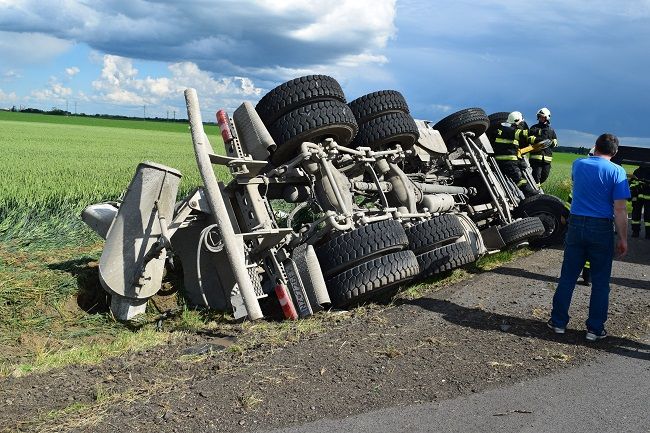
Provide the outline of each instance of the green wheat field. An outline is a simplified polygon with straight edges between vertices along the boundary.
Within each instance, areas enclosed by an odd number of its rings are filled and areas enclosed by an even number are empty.
[[[103,295],[97,277],[97,265],[103,241],[80,221],[80,212],[89,204],[118,199],[129,183],[139,162],[152,161],[180,170],[183,176],[179,193],[179,199],[201,183],[187,124],[136,120],[114,120],[4,112],[0,112],[0,259],[0,345],[3,349],[0,359],[0,375],[20,375],[65,365],[97,362],[103,358],[166,341],[171,334],[153,331],[151,326],[132,331],[92,305]],[[551,177],[544,186],[547,192],[566,200],[570,187],[570,165],[577,155],[556,154]],[[172,331],[196,328],[205,324],[195,311],[184,311],[174,323]],[[222,151],[223,145],[216,126],[206,126],[206,131],[216,151]],[[228,180],[227,171],[216,173],[223,180]]]

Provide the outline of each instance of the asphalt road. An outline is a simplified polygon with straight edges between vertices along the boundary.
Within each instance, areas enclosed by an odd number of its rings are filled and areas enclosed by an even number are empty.
[[[497,432],[501,433],[516,432],[543,433],[567,432],[582,433],[607,432],[646,433],[650,431],[650,345],[634,356],[605,355],[590,363],[576,368],[507,387],[442,402],[385,409],[339,420],[326,419],[296,427],[274,430],[273,433],[313,433],[354,432],[358,433],[437,432]]]

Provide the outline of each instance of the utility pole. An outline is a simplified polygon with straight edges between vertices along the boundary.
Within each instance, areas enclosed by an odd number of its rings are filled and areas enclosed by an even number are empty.
[[[68,112],[68,107],[69,109],[68,104],[68,99],[66,99],[66,112]]]
[[[146,105],[143,105],[143,120],[146,120]]]
[[[169,119],[169,110],[167,110],[167,113],[166,118],[168,122]]]
[[[173,110],[173,118],[175,121],[176,110]]]
[[[74,107],[75,107],[74,109],[74,113],[77,114],[77,101],[74,102]]]

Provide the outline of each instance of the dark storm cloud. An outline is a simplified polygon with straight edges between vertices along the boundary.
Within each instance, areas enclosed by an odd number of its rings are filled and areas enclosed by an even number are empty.
[[[133,1],[73,1],[53,2],[4,0],[8,4],[0,15],[0,29],[12,32],[44,33],[62,39],[87,44],[100,52],[132,58],[170,62],[190,61],[198,64],[201,68],[222,74],[242,73],[250,69],[260,70],[275,66],[298,69],[316,65],[333,64],[343,57],[367,54],[381,49],[393,34],[394,0],[374,1],[233,1],[194,1],[178,2],[137,0]],[[361,12],[372,6],[372,14],[365,15]]]

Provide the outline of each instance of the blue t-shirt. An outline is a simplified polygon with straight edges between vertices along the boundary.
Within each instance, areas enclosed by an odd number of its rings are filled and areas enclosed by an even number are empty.
[[[572,193],[571,214],[602,218],[614,218],[613,201],[627,199],[631,196],[625,170],[620,166],[604,158],[596,156],[575,160],[572,166],[573,189]]]

